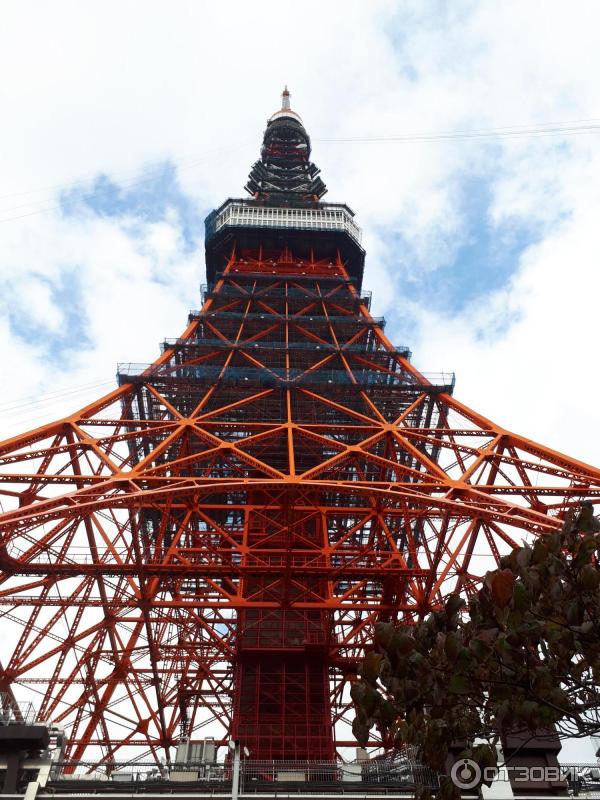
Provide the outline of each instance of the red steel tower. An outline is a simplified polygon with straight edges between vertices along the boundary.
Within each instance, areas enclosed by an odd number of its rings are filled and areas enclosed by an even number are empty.
[[[368,294],[361,291],[364,255],[353,213],[346,205],[322,202],[326,189],[311,158],[310,139],[285,90],[281,109],[269,119],[259,160],[253,165],[247,186],[250,199],[229,199],[206,219],[207,286],[203,303],[179,338],[165,341],[160,357],[151,365],[120,365],[118,389],[75,413],[0,444],[0,602],[3,624],[0,690],[35,700],[41,715],[67,728],[70,758],[124,758],[135,752],[170,758],[179,738],[237,738],[259,759],[330,759],[337,746],[354,743],[349,728],[349,689],[362,651],[377,620],[416,619],[439,605],[449,591],[472,592],[482,574],[525,535],[543,535],[557,528],[567,508],[600,495],[600,471],[503,429],[452,398],[453,376],[425,376],[412,365],[408,348],[393,345],[384,335],[384,320],[370,316]]]

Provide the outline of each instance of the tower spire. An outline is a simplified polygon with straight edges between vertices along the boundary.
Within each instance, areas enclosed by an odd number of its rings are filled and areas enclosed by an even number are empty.
[[[319,176],[320,171],[310,159],[310,139],[304,127],[301,117],[290,107],[290,93],[286,84],[283,91],[281,108],[268,119],[261,150],[261,159],[253,165],[245,188],[255,199],[283,205],[302,205],[318,202],[327,190],[325,184]]]

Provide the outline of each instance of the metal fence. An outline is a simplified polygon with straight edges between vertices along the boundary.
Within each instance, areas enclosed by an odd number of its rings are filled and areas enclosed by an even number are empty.
[[[423,785],[433,788],[437,788],[438,782],[436,773],[420,764],[413,758],[407,755],[396,758],[347,763],[320,761],[242,761],[240,773],[240,790],[244,792],[261,791],[293,786],[296,791],[308,790],[315,791],[321,787],[325,790],[337,787],[349,791],[354,787],[407,788]]]
[[[454,373],[422,373],[427,383],[422,382],[410,373],[402,371],[394,372],[381,372],[369,369],[353,369],[351,376],[348,371],[339,369],[324,369],[265,367],[233,367],[198,365],[190,366],[173,364],[147,374],[149,379],[192,381],[196,382],[221,380],[230,383],[252,382],[265,386],[284,384],[310,385],[317,384],[352,385],[378,387],[408,391],[452,391],[454,384]],[[128,378],[142,376],[152,365],[132,363],[119,363],[118,368],[118,376],[122,382]]]
[[[36,720],[37,714],[33,704],[29,702],[16,701],[8,692],[0,692],[0,725],[21,724],[33,724]]]
[[[407,756],[397,758],[348,763],[336,761],[261,761],[242,759],[240,767],[239,793],[291,791],[298,793],[320,791],[347,791],[368,787],[408,789],[421,785],[437,788],[437,774]],[[53,764],[50,775],[50,783],[76,782],[83,790],[93,783],[132,784],[169,784],[174,789],[177,784],[192,784],[216,791],[230,791],[232,786],[233,762],[192,762],[158,765],[152,762],[102,763],[61,761]]]
[[[260,761],[243,758],[240,763],[239,794],[271,793],[302,794],[370,792],[385,793],[389,790],[409,793],[417,787],[424,786],[434,790],[438,787],[438,775],[418,762],[408,749],[404,754],[397,754],[393,757],[343,763],[339,761]],[[231,761],[222,762],[191,761],[158,766],[155,762],[98,763],[90,762],[55,762],[50,772],[50,786],[68,783],[77,785],[76,792],[84,792],[101,783],[108,789],[112,784],[115,790],[136,787],[134,791],[143,791],[141,783],[158,791],[170,793],[190,789],[200,789],[218,794],[232,792],[233,765]],[[536,773],[531,779],[545,781],[540,785],[539,796],[549,796],[547,779],[563,786],[568,796],[596,800],[600,800],[600,767],[596,764],[563,764],[544,776],[538,774],[542,768],[535,766]],[[522,767],[518,771],[519,780],[525,780]]]

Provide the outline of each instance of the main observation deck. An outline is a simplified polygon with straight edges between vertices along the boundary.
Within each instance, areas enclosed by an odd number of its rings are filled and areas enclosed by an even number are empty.
[[[282,206],[262,201],[241,199],[228,199],[217,209],[209,214],[205,221],[207,282],[212,285],[218,272],[223,270],[235,242],[241,248],[254,248],[260,246],[267,250],[280,250],[287,245],[300,257],[310,257],[310,251],[318,248],[319,258],[336,257],[338,251],[353,282],[360,289],[364,268],[365,252],[361,245],[362,232],[354,220],[354,213],[346,204],[324,203],[319,202],[308,206]]]

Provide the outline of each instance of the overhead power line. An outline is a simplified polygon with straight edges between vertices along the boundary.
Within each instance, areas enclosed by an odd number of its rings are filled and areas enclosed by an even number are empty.
[[[139,170],[117,173],[111,173],[107,171],[101,171],[87,178],[65,184],[38,190],[32,190],[0,196],[0,200],[37,193],[52,191],[52,196],[24,203],[0,209],[0,215],[26,209],[31,209],[18,214],[5,217],[0,216],[0,223],[12,221],[39,214],[62,209],[64,204],[55,201],[55,195],[79,189],[86,189],[90,183],[100,176],[104,176],[121,188],[133,188],[153,181],[162,175],[165,169],[164,164],[158,167],[152,168],[141,177]],[[179,172],[190,170],[217,158],[221,158],[225,155],[247,147],[250,142],[241,142],[204,152],[195,158],[182,161],[172,162]],[[119,176],[136,174],[136,178],[119,182]]]
[[[91,383],[82,385],[72,388],[67,388],[61,391],[49,393],[44,395],[32,395],[22,398],[13,400],[8,403],[0,405],[0,415],[10,414],[21,409],[42,404],[43,405],[48,405],[60,402],[66,397],[77,395],[93,391],[104,386],[115,384],[115,380],[102,379]]]
[[[580,134],[592,134],[600,132],[600,119],[595,118],[588,120],[581,120],[568,122],[550,123],[535,125],[522,125],[497,128],[439,132],[413,133],[389,136],[325,137],[315,138],[314,141],[326,143],[408,143],[488,139],[500,139],[518,137],[543,136],[568,136]]]
[[[558,136],[562,137],[587,134],[596,134],[600,132],[600,118],[593,118],[534,124],[515,125],[500,127],[452,131],[412,133],[378,136],[360,136],[314,137],[313,142],[344,144],[379,143],[402,144],[504,139],[528,137]],[[154,181],[164,171],[164,165],[152,169],[141,177],[138,170],[123,172],[111,172],[107,170],[67,184],[59,184],[36,190],[29,190],[0,195],[0,200],[36,194],[52,192],[48,197],[0,209],[0,223],[14,221],[39,214],[62,209],[64,205],[55,201],[56,194],[84,188],[101,173],[122,188],[130,188]],[[250,142],[246,141],[203,152],[194,158],[171,162],[180,171],[192,169],[210,160],[249,146]],[[134,174],[136,178],[119,182],[119,177]],[[17,214],[11,213],[22,209],[30,209]],[[10,214],[4,218],[1,214]]]

